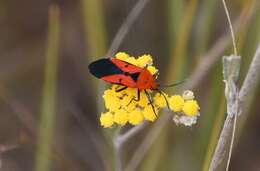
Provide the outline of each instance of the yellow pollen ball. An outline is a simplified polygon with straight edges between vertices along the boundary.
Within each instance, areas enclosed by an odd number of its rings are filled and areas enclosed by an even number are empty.
[[[136,65],[138,64],[137,60],[133,57],[128,57],[130,58],[125,58],[127,59],[123,60],[131,64]]]
[[[166,99],[163,97],[164,96],[159,93],[155,93],[157,94],[155,95],[153,101],[154,99],[154,104],[159,107],[162,108],[166,107],[167,103],[166,104],[167,96],[168,95],[164,95],[166,96]]]
[[[156,111],[157,117],[155,114],[151,106],[150,105],[146,107],[143,112],[144,117],[146,120],[154,122],[157,118],[158,114],[158,110],[159,109],[155,108],[155,113]]]
[[[181,111],[184,104],[184,98],[183,100],[182,96],[178,95],[176,95],[172,96],[169,100],[169,104],[171,109],[175,112],[179,112]]]
[[[127,112],[123,110],[121,110],[117,111],[114,115],[114,122],[118,124],[123,126],[124,125],[128,122],[128,113]]]
[[[129,118],[129,123],[131,123],[133,125],[137,125],[141,123],[144,119],[144,117],[139,109],[137,109],[135,110],[131,112],[130,111]]]
[[[136,103],[139,105],[143,107],[146,107],[149,103],[149,102],[148,98],[144,92],[143,90],[140,94],[140,100]]]
[[[108,110],[113,111],[117,111],[120,107],[120,98],[116,96],[116,92],[110,89],[109,89],[105,91],[103,96],[105,104],[105,106]]]
[[[185,102],[182,109],[184,114],[190,116],[194,116],[198,114],[199,112],[200,107],[199,106],[196,100],[189,100]]]
[[[111,127],[114,123],[113,116],[114,115],[109,112],[105,113],[102,113],[100,117],[100,121],[101,125],[105,128]]]
[[[137,89],[135,88],[127,88],[126,90],[126,94],[131,97],[136,97],[137,99]]]
[[[123,52],[119,52],[115,55],[116,57],[116,58],[124,61],[128,58],[130,57],[127,53]]]
[[[149,66],[148,65],[147,70],[153,75],[158,72],[158,68],[157,70],[154,66]]]
[[[137,60],[137,65],[141,67],[145,67],[147,65],[152,65],[153,63],[153,61],[151,55],[144,55],[140,56]]]

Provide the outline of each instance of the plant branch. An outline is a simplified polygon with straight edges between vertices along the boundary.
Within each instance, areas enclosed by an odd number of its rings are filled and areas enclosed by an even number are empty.
[[[134,127],[133,127],[125,132],[126,133],[120,134],[119,133],[115,136],[114,141],[115,154],[116,166],[116,170],[119,171],[123,170],[123,160],[122,162],[123,156],[123,150],[125,143],[129,141],[130,139],[134,137],[145,128],[148,124],[148,122],[143,122],[143,123]]]
[[[260,78],[260,45],[259,45],[254,57],[252,61],[246,77],[244,81],[243,85],[240,91],[236,95],[236,102],[233,106],[235,110],[236,114],[238,114],[242,112],[242,108],[243,104],[244,103],[247,96],[251,94],[257,86],[258,82]],[[229,139],[231,134],[232,122],[236,122],[235,121],[233,116],[228,114],[228,115],[225,121],[224,126],[221,133],[216,150],[214,154],[210,168],[210,170],[216,170],[217,166],[220,164],[224,157],[223,154],[225,150],[225,145],[227,144],[227,140]]]
[[[222,0],[225,11],[228,21],[228,22],[230,29],[232,40],[234,50],[234,54],[237,55],[237,48],[235,36],[233,29],[234,30],[232,26],[231,19],[230,18],[229,11],[226,4],[225,0]]]
[[[259,78],[260,72],[260,44],[259,44],[256,52],[252,61],[249,69],[243,84],[239,93],[239,98],[240,102],[242,102],[246,99],[248,95],[252,93],[252,92],[259,83],[260,77]]]
[[[119,47],[126,36],[129,30],[132,26],[146,5],[150,0],[139,0],[135,5],[127,17],[124,23],[122,24],[113,40],[106,55],[106,57],[108,57],[114,54],[119,48]]]
[[[183,87],[188,89],[192,89],[197,87],[201,82],[203,78],[205,78],[209,71],[216,62],[220,59],[221,55],[225,50],[230,43],[230,39],[229,36],[224,33],[217,41],[207,53],[200,58],[203,59],[197,67],[196,67],[191,76],[184,85]],[[238,18],[235,20],[234,25],[234,33],[238,32],[238,31],[243,29],[249,23],[252,16],[255,10],[255,6],[252,6],[248,12],[246,8],[243,10]],[[241,25],[242,21],[244,23]]]
[[[139,145],[126,166],[125,171],[131,171],[136,170],[138,166],[144,157],[147,151],[149,150],[157,136],[159,135],[162,129],[165,125],[165,123],[169,120],[171,115],[167,113],[164,113],[158,120],[154,125],[152,128],[145,137],[141,144]]]
[[[227,145],[228,140],[231,140],[226,168],[226,170],[228,170],[231,157],[233,144],[234,140],[235,131],[238,112],[238,89],[236,83],[239,77],[240,64],[241,56],[232,55],[230,56],[224,56],[223,59],[223,72],[225,87],[225,94],[227,102],[227,116],[216,148],[210,166],[209,170],[211,171],[215,171],[222,162],[225,156],[226,152],[225,150]]]

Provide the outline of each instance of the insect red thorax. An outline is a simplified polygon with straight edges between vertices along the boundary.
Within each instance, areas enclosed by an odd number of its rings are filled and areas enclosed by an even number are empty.
[[[141,71],[137,81],[137,87],[139,90],[143,90],[148,89],[157,90],[158,88],[158,84],[157,84],[154,76],[145,68],[146,69],[144,69]]]

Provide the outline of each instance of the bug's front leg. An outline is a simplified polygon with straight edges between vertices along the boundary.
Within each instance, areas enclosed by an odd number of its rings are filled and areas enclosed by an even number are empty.
[[[132,102],[133,101],[138,101],[136,102],[140,101],[140,94],[141,92],[138,88],[137,91],[137,100],[134,96],[127,105],[128,107]]]
[[[119,88],[117,88],[121,86],[118,86],[115,90],[116,92],[120,92],[126,89],[128,87],[126,86]]]
[[[152,98],[149,93],[145,90],[144,90],[147,97],[149,101],[149,105],[150,103],[152,107],[152,109],[156,117],[158,117],[158,116],[156,112],[154,107]]]

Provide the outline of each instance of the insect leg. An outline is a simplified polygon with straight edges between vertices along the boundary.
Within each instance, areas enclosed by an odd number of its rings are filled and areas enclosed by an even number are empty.
[[[151,104],[153,111],[156,117],[158,117],[158,116],[155,111],[155,109],[153,105],[153,101],[149,93],[145,90],[144,90],[146,95],[148,99],[150,104]]]
[[[168,110],[169,109],[170,110],[169,104],[167,99],[165,95],[162,91],[158,90],[158,91],[164,98],[166,102]]]
[[[117,90],[117,87],[115,91],[118,92],[120,92],[126,89],[127,87],[128,86],[123,86],[125,87],[119,88]]]
[[[130,105],[133,100],[138,102],[140,99],[140,91],[141,90],[137,89],[137,98],[136,100],[134,96],[127,105],[127,106]]]

